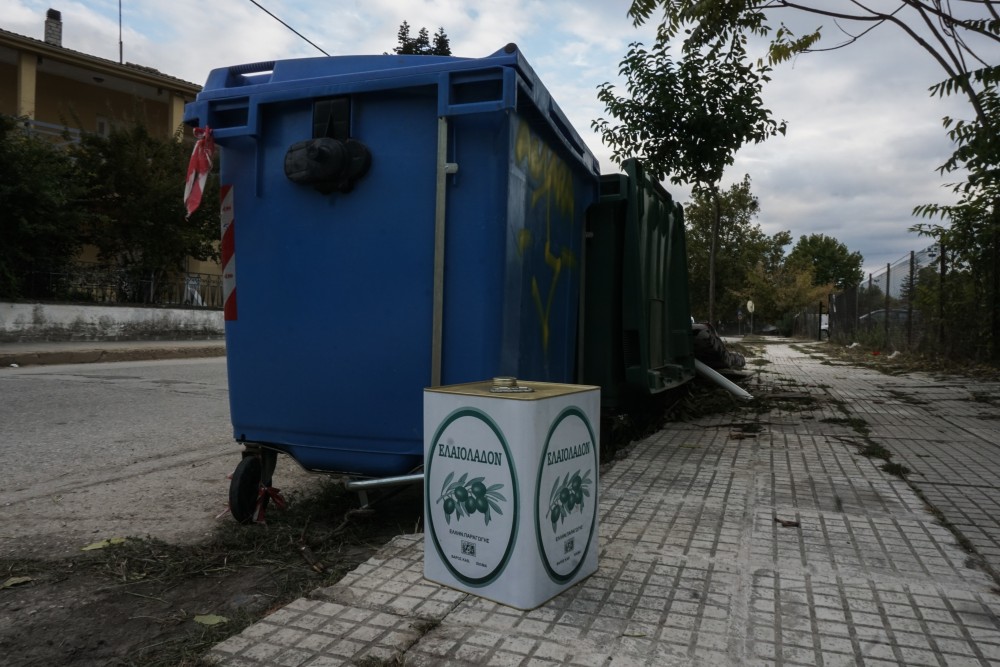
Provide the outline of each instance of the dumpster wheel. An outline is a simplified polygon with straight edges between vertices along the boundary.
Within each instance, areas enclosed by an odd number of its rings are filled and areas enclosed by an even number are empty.
[[[270,496],[261,492],[262,485],[269,488],[277,456],[276,452],[265,449],[257,452],[246,452],[233,473],[229,490],[229,504],[232,515],[240,524],[247,524],[253,521],[258,508],[258,501],[262,504],[261,510],[267,506]],[[266,471],[267,479],[263,479]]]

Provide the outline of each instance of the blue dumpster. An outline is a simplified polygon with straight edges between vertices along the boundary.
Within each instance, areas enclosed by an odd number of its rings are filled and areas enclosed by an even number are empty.
[[[289,454],[306,469],[374,477],[401,475],[422,465],[422,389],[507,375],[527,380],[566,382],[574,381],[585,211],[598,198],[598,163],[516,47],[511,45],[485,58],[383,55],[300,59],[229,67],[211,71],[204,89],[185,111],[186,124],[211,128],[220,151],[228,370],[232,423],[236,440]]]

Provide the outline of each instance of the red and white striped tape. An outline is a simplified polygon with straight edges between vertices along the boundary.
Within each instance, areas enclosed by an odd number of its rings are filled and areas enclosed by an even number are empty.
[[[212,130],[208,127],[194,129],[194,135],[197,140],[192,152],[187,171],[184,196],[184,201],[188,219],[200,205],[207,177],[212,168],[215,145]]]
[[[220,211],[221,231],[221,257],[223,286],[224,321],[237,321],[236,276],[234,206],[233,185],[222,185],[220,189],[221,207]]]

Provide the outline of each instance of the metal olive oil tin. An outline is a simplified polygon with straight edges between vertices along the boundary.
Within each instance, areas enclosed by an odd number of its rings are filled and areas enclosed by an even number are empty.
[[[601,390],[590,386],[516,381],[510,377],[424,390],[425,491],[425,578],[519,609],[537,607],[597,570],[599,442],[598,420]]]

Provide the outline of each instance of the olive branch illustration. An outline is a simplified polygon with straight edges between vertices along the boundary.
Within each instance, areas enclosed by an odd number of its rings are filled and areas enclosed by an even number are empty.
[[[591,471],[587,470],[582,477],[579,470],[571,474],[567,473],[565,479],[557,477],[553,485],[549,501],[549,509],[545,516],[551,520],[553,532],[557,529],[557,525],[567,517],[576,507],[582,512],[584,508],[584,499],[591,497],[589,488],[592,483],[590,476]]]
[[[502,515],[503,513],[498,503],[506,502],[506,498],[498,491],[503,488],[503,484],[495,484],[488,486],[484,483],[484,477],[478,477],[467,480],[468,473],[463,474],[458,480],[452,481],[455,475],[454,471],[447,475],[442,486],[440,497],[436,500],[436,504],[443,503],[446,521],[449,525],[453,514],[457,521],[466,516],[472,516],[478,512],[484,515],[486,526],[490,523],[493,514]]]

